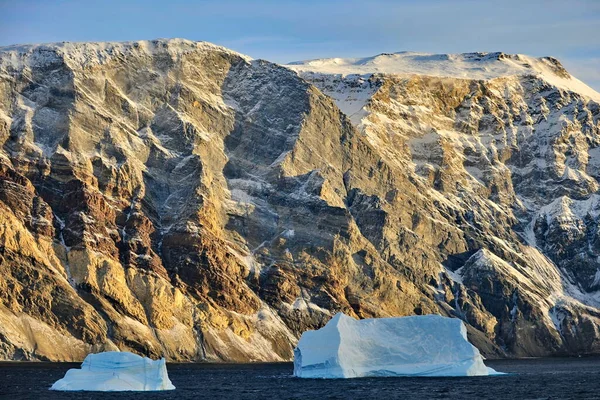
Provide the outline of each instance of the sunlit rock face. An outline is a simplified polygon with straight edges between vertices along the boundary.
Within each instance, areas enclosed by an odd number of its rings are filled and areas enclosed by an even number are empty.
[[[528,356],[597,352],[599,344],[598,180],[600,176],[600,109],[595,92],[568,75],[556,60],[494,54],[379,59],[379,70],[339,71],[300,64],[289,68],[250,58],[208,43],[177,39],[126,43],[62,44],[0,48],[0,356],[7,359],[82,360],[88,352],[118,349],[180,361],[211,360],[290,360],[298,337],[304,330],[320,328],[338,311],[361,318],[438,313],[464,320],[471,340],[486,356]]]
[[[386,162],[397,167],[405,180],[418,186],[419,201],[402,199],[395,209],[393,200],[416,191],[403,187],[383,201],[381,208],[387,210],[387,222],[395,231],[383,228],[379,240],[390,246],[407,243],[396,236],[404,228],[416,237],[413,244],[398,251],[404,259],[418,254],[417,245],[430,247],[424,252],[444,266],[439,279],[429,283],[440,291],[436,301],[442,299],[452,308],[452,312],[495,341],[506,352],[517,355],[596,352],[598,348],[597,336],[600,275],[598,252],[600,133],[600,95],[567,73],[557,60],[499,53],[476,53],[457,55],[430,55],[411,53],[396,53],[361,59],[314,60],[289,66],[332,97]],[[423,267],[425,262],[411,259],[409,263]],[[427,203],[433,205],[432,210],[422,210]]]

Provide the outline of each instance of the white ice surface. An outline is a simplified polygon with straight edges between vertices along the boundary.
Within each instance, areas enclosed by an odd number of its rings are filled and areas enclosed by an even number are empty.
[[[63,378],[53,384],[50,390],[67,391],[152,391],[171,390],[175,389],[168,376],[165,359],[153,360],[127,352],[106,352],[95,354],[89,354],[81,365],[81,369],[70,369]]]
[[[373,376],[475,376],[500,374],[490,368],[486,367],[478,349],[468,342],[465,326],[461,320],[434,315],[356,320],[339,312],[320,330],[304,332],[294,352],[294,376],[304,378],[349,378]]]

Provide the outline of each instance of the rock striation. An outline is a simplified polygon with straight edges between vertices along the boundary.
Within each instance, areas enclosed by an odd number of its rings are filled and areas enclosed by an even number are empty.
[[[438,313],[464,320],[470,339],[487,356],[530,356],[595,353],[600,349],[600,274],[599,251],[600,107],[596,92],[572,78],[556,60],[494,54],[441,56],[385,55],[356,71],[351,61],[337,74],[328,60],[286,67],[248,57],[208,43],[176,39],[120,43],[67,43],[0,48],[0,357],[6,359],[79,361],[92,351],[122,350],[174,361],[288,361],[302,331],[320,328],[338,311],[360,318]],[[491,75],[476,75],[479,70],[496,71]]]

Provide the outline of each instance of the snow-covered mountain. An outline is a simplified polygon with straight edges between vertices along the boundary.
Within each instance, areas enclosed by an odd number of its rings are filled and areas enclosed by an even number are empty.
[[[122,43],[68,43],[0,48],[0,355],[12,359],[77,360],[93,349],[119,348],[176,360],[282,360],[291,358],[291,349],[302,331],[322,326],[337,311],[360,317],[439,313],[465,320],[471,340],[488,356],[529,356],[599,352],[600,258],[598,182],[600,178],[600,95],[573,77],[555,59],[480,53],[449,55],[398,53],[362,59],[315,60],[282,66],[250,58],[211,44],[176,39]]]
[[[444,263],[450,278],[477,293],[483,304],[497,319],[496,333],[510,331],[514,337],[502,339],[503,346],[521,355],[529,354],[521,348],[532,345],[528,337],[539,346],[548,346],[539,327],[518,327],[520,317],[542,325],[551,321],[549,332],[554,327],[562,342],[571,346],[589,340],[590,349],[596,346],[596,332],[588,339],[575,339],[578,324],[585,322],[589,333],[597,331],[597,308],[600,304],[600,260],[598,188],[600,157],[599,94],[569,74],[556,59],[494,53],[474,53],[451,55],[397,53],[359,59],[326,59],[292,63],[289,67],[334,99],[341,110],[345,111],[370,144],[390,163],[397,163],[408,178],[424,183],[427,188],[424,192],[446,215],[443,220],[458,229],[466,244],[464,253],[449,254]],[[445,242],[431,241],[431,246],[444,252]],[[521,302],[530,303],[523,307],[536,316],[523,314]],[[502,304],[496,304],[499,289]],[[417,233],[421,240],[430,236]],[[585,316],[576,316],[582,309]]]
[[[534,76],[554,87],[583,95],[596,102],[600,102],[600,94],[567,72],[557,59],[551,57],[535,58],[524,55],[512,55],[499,52],[491,53],[434,54],[407,52],[401,52],[390,54],[381,54],[376,56],[363,58],[334,58],[292,62],[287,66],[298,72],[305,78],[313,83],[327,80],[320,85],[329,95],[336,96],[337,105],[352,116],[363,107],[365,102],[370,96],[369,91],[355,89],[374,74],[411,76],[415,75],[476,80],[489,80],[502,77]],[[349,85],[345,87],[332,87],[340,82],[341,77]]]
[[[587,96],[596,101],[600,101],[600,94],[568,73],[558,60],[552,57],[535,58],[520,54],[512,55],[500,52],[490,53],[435,54],[408,52],[401,52],[389,54],[380,54],[376,56],[363,58],[334,58],[292,62],[288,66],[296,71],[318,73],[330,75],[369,75],[374,73],[404,75],[426,75],[430,76],[484,80],[507,76],[533,75],[559,88],[576,92]]]

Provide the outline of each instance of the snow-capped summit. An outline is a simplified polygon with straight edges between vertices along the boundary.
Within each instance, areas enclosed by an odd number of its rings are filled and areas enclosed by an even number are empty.
[[[133,55],[151,57],[162,54],[167,54],[174,58],[194,52],[218,52],[238,56],[249,62],[252,58],[221,46],[203,41],[193,41],[179,38],[165,39],[161,39],[122,42],[62,42],[38,44],[28,44],[4,46],[0,47],[0,68],[13,66],[13,69],[19,70],[28,65],[35,64],[42,65],[57,58],[63,59],[76,67],[86,67],[103,64],[118,58]]]
[[[541,77],[551,84],[564,89],[579,93],[600,101],[600,94],[579,80],[569,74],[559,61],[552,57],[545,57],[537,58],[519,54],[513,55],[500,52],[487,53],[482,52],[455,54],[434,54],[415,52],[399,52],[397,53],[385,53],[374,56],[361,58],[330,58],[291,62],[286,66],[299,72],[307,72],[327,74],[338,74],[344,76],[353,74],[366,75],[377,73],[411,75],[415,74],[433,76],[486,80],[500,77],[518,75],[535,75]]]

